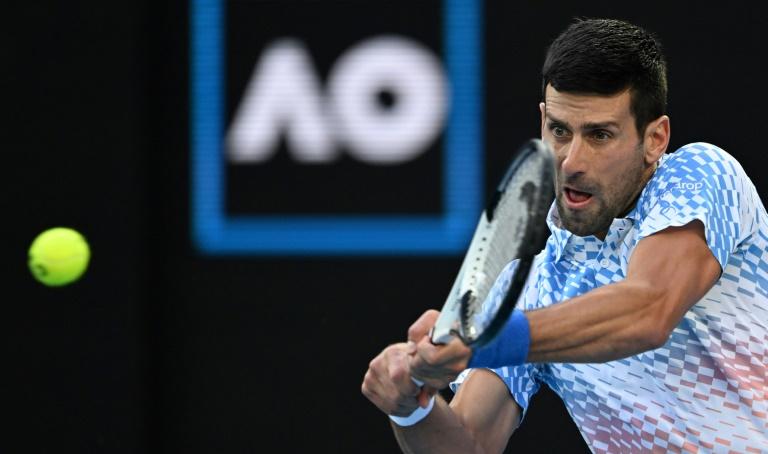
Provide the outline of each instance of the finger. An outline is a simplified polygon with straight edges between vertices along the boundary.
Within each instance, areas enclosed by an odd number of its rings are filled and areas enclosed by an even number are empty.
[[[398,393],[397,388],[392,382],[391,364],[394,358],[396,362],[399,350],[395,348],[389,347],[370,362],[368,371],[366,372],[364,384],[374,391],[384,399],[395,399]]]
[[[409,361],[409,357],[403,352],[395,351],[389,356],[387,375],[393,386],[392,392],[396,393],[403,396],[408,396],[412,397],[417,396],[420,390],[420,386],[415,383],[410,374]]]
[[[384,413],[397,416],[408,416],[416,409],[419,404],[416,395],[420,390],[416,387],[416,393],[412,396],[403,396],[396,387],[385,377],[381,379],[372,373],[366,375],[362,389],[364,395]]]
[[[458,339],[453,339],[448,344],[440,345],[433,344],[427,340],[420,341],[416,347],[417,351],[416,358],[420,358],[424,365],[439,368],[449,366],[452,370],[457,369],[463,370],[471,357],[471,349]],[[415,364],[411,361],[411,368]]]
[[[425,311],[409,328],[408,333],[408,340],[410,341],[417,342],[424,338],[434,326],[439,315],[439,311],[432,309]]]
[[[383,412],[388,414],[397,408],[394,404],[383,397],[380,393],[381,386],[377,379],[372,374],[367,373],[361,389],[364,396]]]
[[[418,346],[418,353],[410,357],[409,365],[412,376],[423,381],[425,385],[438,389],[442,389],[449,385],[466,367],[471,351],[463,343],[440,346],[436,346],[428,342],[421,342]]]
[[[445,374],[440,371],[428,371],[432,375],[427,376],[423,375],[419,375],[417,379],[421,385],[419,388],[420,392],[425,389],[427,390],[436,389],[442,389],[451,381],[451,377]],[[417,374],[416,372],[412,372],[412,374]],[[428,395],[430,395],[428,390]]]
[[[443,365],[437,361],[438,359],[445,361],[439,350],[447,348],[446,346],[438,346],[433,344],[426,339],[416,344],[416,354],[410,356],[409,367],[413,376],[423,380],[435,377],[438,372],[437,369]]]
[[[373,371],[369,370],[365,375],[363,383],[361,387],[362,391],[366,396],[371,395],[382,396],[385,390],[385,388],[382,382]]]

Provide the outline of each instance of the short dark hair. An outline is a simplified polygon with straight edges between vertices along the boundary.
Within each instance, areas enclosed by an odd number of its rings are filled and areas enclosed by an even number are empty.
[[[650,122],[667,112],[667,74],[666,63],[659,40],[651,33],[639,27],[624,21],[612,19],[578,19],[555,39],[548,49],[542,71],[542,100],[548,83],[558,91],[589,94],[612,95],[629,88],[631,97],[630,110],[635,118],[635,124],[641,139],[645,128]]]

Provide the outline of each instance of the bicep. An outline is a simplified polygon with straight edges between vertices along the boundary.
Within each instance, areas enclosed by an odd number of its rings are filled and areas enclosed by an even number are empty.
[[[519,423],[521,411],[519,406],[512,397],[507,387],[499,376],[487,369],[474,369],[461,386],[449,405],[460,419],[463,426],[472,433],[473,438],[481,445],[487,453],[503,452],[510,437]]]
[[[670,321],[676,324],[686,311],[709,291],[719,278],[722,271],[719,263],[707,245],[703,224],[697,220],[680,227],[670,227],[640,240],[629,260],[626,283],[642,285],[655,295],[655,299]]]

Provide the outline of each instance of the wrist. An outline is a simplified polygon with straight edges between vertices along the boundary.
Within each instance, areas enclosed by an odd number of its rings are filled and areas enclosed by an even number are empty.
[[[417,423],[423,419],[427,417],[432,410],[434,406],[435,400],[434,394],[430,399],[426,407],[417,407],[409,416],[403,417],[389,415],[389,417],[396,425],[405,427],[413,425]]]
[[[520,310],[514,310],[498,335],[489,343],[473,351],[468,368],[483,367],[495,368],[507,366],[515,366],[524,364],[527,358],[530,346],[530,327],[524,312]]]

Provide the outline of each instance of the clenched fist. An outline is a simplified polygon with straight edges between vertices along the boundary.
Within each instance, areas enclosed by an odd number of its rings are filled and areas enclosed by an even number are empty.
[[[389,346],[370,362],[361,387],[362,393],[384,413],[395,416],[408,416],[419,406],[426,407],[432,394],[436,391],[428,387],[421,388],[415,384],[410,375],[409,357],[414,348],[405,343],[397,343]]]

